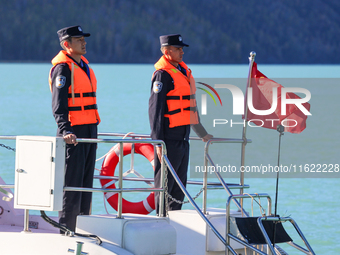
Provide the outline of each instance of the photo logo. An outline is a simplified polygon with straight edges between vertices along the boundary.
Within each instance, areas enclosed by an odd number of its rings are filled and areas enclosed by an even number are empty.
[[[202,102],[201,109],[201,113],[202,115],[206,115],[207,113],[207,99],[206,94],[202,94],[201,97]],[[219,100],[219,101],[222,107],[222,102],[220,97],[216,90],[211,86],[207,84],[202,82],[197,82],[200,84],[205,86],[215,93],[215,94]],[[208,94],[213,100],[215,104],[216,105],[217,105],[216,101],[213,95],[209,90],[199,87],[197,87],[197,88],[202,90]]]
[[[303,114],[308,115],[312,115],[306,108],[303,104],[307,102],[311,99],[311,93],[307,89],[294,87],[296,88],[281,88],[281,93],[280,97],[281,101],[281,110],[278,114],[286,115],[286,111],[287,105],[291,104],[296,106]],[[278,89],[275,87],[273,87],[268,90],[268,94],[272,96],[270,99],[272,100],[270,109],[256,109],[254,105],[257,104],[253,100],[253,88],[249,87],[251,88],[247,88],[248,97],[247,98],[247,105],[250,111],[254,114],[263,116],[273,114],[277,108],[278,104]],[[215,87],[218,88],[224,88],[229,89],[232,94],[233,100],[233,115],[242,115],[246,112],[244,110],[245,102],[243,93],[241,89],[234,85],[226,84],[216,84]],[[306,98],[288,98],[289,93],[301,93],[305,94]]]
[[[197,83],[205,86],[199,89],[205,92],[201,94],[200,112],[202,116],[207,116],[213,127],[223,126],[227,125],[231,127],[237,126],[262,127],[272,129],[276,129],[279,125],[283,126],[285,132],[298,133],[305,129],[307,116],[311,116],[309,100],[311,99],[311,94],[309,90],[302,87],[303,80],[284,80],[292,87],[284,87],[278,83],[261,75],[250,80],[251,87],[245,88],[245,92],[239,88],[247,84],[247,80],[243,79],[211,78],[210,82],[207,78],[203,81],[198,80]],[[208,113],[208,107],[210,110],[214,101],[215,106],[218,104],[216,96],[220,102],[220,107]],[[213,102],[207,102],[207,93],[212,98]],[[223,106],[221,98],[223,98],[224,104]]]

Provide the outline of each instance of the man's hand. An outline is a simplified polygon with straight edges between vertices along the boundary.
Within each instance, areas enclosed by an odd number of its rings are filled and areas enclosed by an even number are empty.
[[[205,142],[206,142],[212,138],[213,138],[213,135],[209,134],[205,135],[207,136],[202,137],[202,141]]]
[[[66,143],[68,144],[72,144],[77,145],[78,143],[76,141],[77,138],[75,134],[68,134],[63,137]]]
[[[162,155],[162,147],[160,146],[156,146],[156,152],[159,160],[161,163]]]

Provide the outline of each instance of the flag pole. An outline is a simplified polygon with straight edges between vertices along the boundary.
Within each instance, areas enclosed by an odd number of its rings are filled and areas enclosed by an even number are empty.
[[[277,126],[277,130],[279,133],[279,138],[278,155],[278,168],[276,182],[276,186],[275,203],[275,207],[274,216],[277,217],[277,212],[278,194],[279,178],[280,160],[281,142],[281,138],[283,134],[284,136],[284,126],[280,124],[280,125]],[[276,229],[276,227],[277,221],[274,222],[273,235],[273,247],[275,247]]]
[[[280,169],[280,158],[281,142],[281,136],[284,135],[284,126],[282,126],[281,124],[277,126],[277,130],[279,133],[279,138],[278,155],[278,169]],[[274,216],[277,216],[277,207],[278,193],[279,177],[279,172],[281,171],[277,171],[276,186],[275,204],[275,212]]]
[[[247,127],[248,108],[247,99],[247,88],[250,87],[251,83],[251,76],[253,64],[255,60],[256,52],[252,51],[251,53],[250,51],[249,62],[249,70],[248,75],[247,86],[245,96],[245,100],[244,123],[242,135],[243,143],[242,142],[241,157],[241,167],[244,167],[245,163],[245,147],[247,143],[246,133]],[[241,172],[240,179],[240,185],[243,186],[244,186],[244,172]],[[243,194],[243,188],[240,189],[240,194]],[[241,206],[243,206],[243,199],[241,199],[240,204],[241,202]]]

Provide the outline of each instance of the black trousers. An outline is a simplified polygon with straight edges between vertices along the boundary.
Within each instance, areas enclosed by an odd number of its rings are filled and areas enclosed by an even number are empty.
[[[182,183],[186,186],[187,180],[187,176],[189,157],[189,142],[185,140],[169,140],[165,139],[164,141],[166,145],[168,158],[173,167]],[[168,178],[168,193],[173,197],[180,201],[183,201],[185,196],[170,172],[168,170],[167,180]],[[155,151],[155,173],[154,177],[155,181],[155,187],[161,187],[161,170],[160,172],[161,165]],[[180,210],[183,205],[170,200],[168,202],[168,210]],[[155,199],[156,211],[159,215],[159,192],[155,192]],[[164,214],[165,212],[165,206],[164,208]]]
[[[70,187],[82,187],[93,188],[93,177],[95,165],[97,143],[79,143],[75,146],[71,144],[66,144],[66,157],[65,180],[65,186]],[[63,200],[63,208],[61,212],[59,212],[59,222],[71,230],[75,232],[76,222],[76,217],[79,215],[89,215],[91,210],[92,194],[91,192],[82,192],[64,191]],[[74,134],[79,138],[97,138],[97,124],[92,124],[90,125],[85,125],[73,126]]]

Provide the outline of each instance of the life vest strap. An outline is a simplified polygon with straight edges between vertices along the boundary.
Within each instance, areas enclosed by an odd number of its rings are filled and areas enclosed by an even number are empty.
[[[175,109],[177,110],[170,111],[165,114],[167,115],[173,115],[181,112],[181,109]],[[185,111],[190,111],[197,112],[197,108],[195,107],[189,107],[182,109]]]
[[[195,94],[191,95],[188,95],[182,96],[182,100],[186,100],[195,99]],[[181,96],[166,96],[166,100],[180,100],[181,98]]]
[[[92,104],[94,105],[88,105],[84,106],[84,110],[94,110],[98,109],[97,106],[97,104]],[[76,106],[78,107],[68,107],[69,111],[81,111],[82,109],[82,107],[80,106]]]
[[[89,92],[87,93],[82,93],[83,97],[96,97],[96,92]],[[75,93],[74,96],[76,98],[80,98],[80,93]],[[72,94],[68,94],[68,98],[72,98]]]

